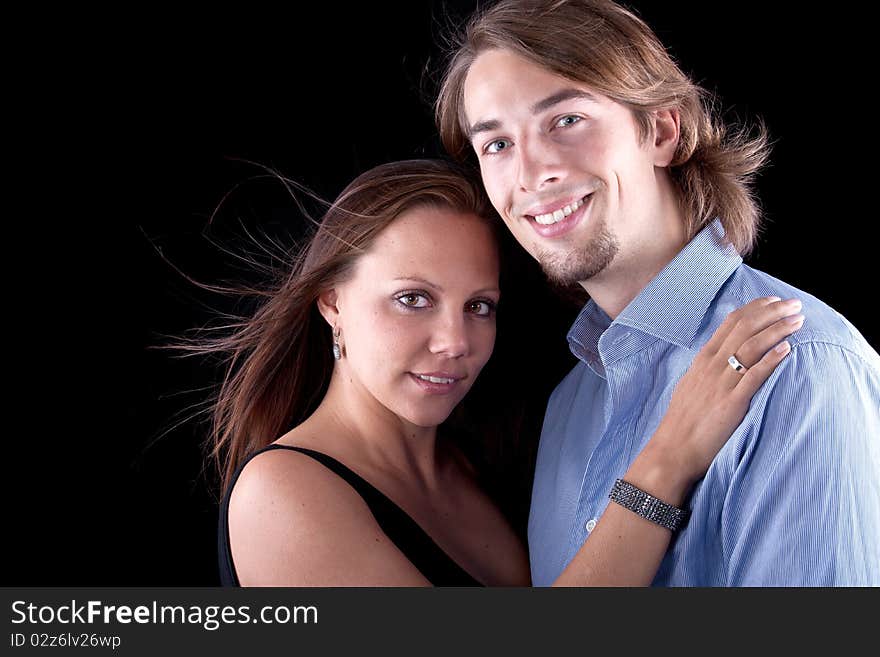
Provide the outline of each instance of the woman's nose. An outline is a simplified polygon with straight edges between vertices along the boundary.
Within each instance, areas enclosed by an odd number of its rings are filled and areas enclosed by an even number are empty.
[[[468,354],[469,346],[469,340],[465,323],[465,318],[460,311],[453,314],[441,316],[433,330],[429,347],[432,353],[443,354],[451,358],[457,358]]]

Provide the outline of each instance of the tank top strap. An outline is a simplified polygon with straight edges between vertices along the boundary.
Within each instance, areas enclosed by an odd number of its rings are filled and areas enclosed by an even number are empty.
[[[241,471],[250,460],[263,452],[275,449],[285,449],[299,452],[319,462],[349,484],[364,500],[382,530],[388,537],[430,582],[436,586],[483,586],[479,582],[447,555],[421,527],[404,511],[381,491],[348,467],[329,455],[308,448],[273,444],[256,451],[247,458],[236,471],[221,507],[220,530],[220,562],[221,580],[224,585],[239,585],[232,560],[228,531],[228,507],[231,491]]]

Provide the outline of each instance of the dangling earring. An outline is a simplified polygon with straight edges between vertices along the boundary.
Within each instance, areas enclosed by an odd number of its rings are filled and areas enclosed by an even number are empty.
[[[334,359],[338,361],[341,360],[342,355],[342,351],[341,347],[339,343],[339,339],[341,332],[339,328],[335,327],[333,331],[333,341],[332,350]]]

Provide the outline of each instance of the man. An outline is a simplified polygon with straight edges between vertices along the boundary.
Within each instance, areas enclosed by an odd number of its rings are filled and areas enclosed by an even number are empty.
[[[767,156],[766,135],[727,134],[703,101],[702,92],[676,66],[650,28],[628,10],[605,0],[505,0],[474,17],[450,63],[437,104],[437,118],[445,148],[461,159],[475,153],[489,198],[515,237],[557,284],[580,284],[591,297],[568,334],[569,346],[579,362],[553,393],[545,415],[528,524],[533,584],[546,586],[558,576],[594,527],[608,502],[609,492],[659,424],[674,387],[696,353],[731,309],[760,296],[796,297],[803,303],[804,326],[790,338],[792,353],[755,396],[747,416],[688,499],[689,520],[679,529],[654,581],[655,585],[880,585],[880,358],[850,323],[818,299],[741,263],[756,238],[760,217],[748,184]],[[730,354],[730,366],[741,372],[750,365]],[[655,520],[646,506],[632,505],[636,512]],[[651,502],[650,490],[633,494]]]

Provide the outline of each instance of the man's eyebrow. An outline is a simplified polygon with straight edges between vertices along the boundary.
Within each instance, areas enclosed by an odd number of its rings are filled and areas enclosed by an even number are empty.
[[[569,100],[576,99],[583,99],[596,102],[595,95],[583,90],[571,88],[559,91],[535,103],[531,108],[531,113],[535,115],[540,113],[559,103]],[[483,121],[479,121],[468,128],[468,139],[472,140],[475,135],[482,132],[487,132],[497,130],[501,128],[501,122],[495,118]]]
[[[559,91],[535,103],[531,108],[531,113],[534,115],[542,112],[557,104],[568,100],[577,99],[583,99],[596,102],[596,97],[592,94],[586,91],[578,89],[571,88]]]
[[[501,127],[501,122],[497,120],[493,119],[491,120],[481,121],[474,124],[468,129],[468,138],[471,139],[477,134],[483,132],[487,132],[497,130]]]

